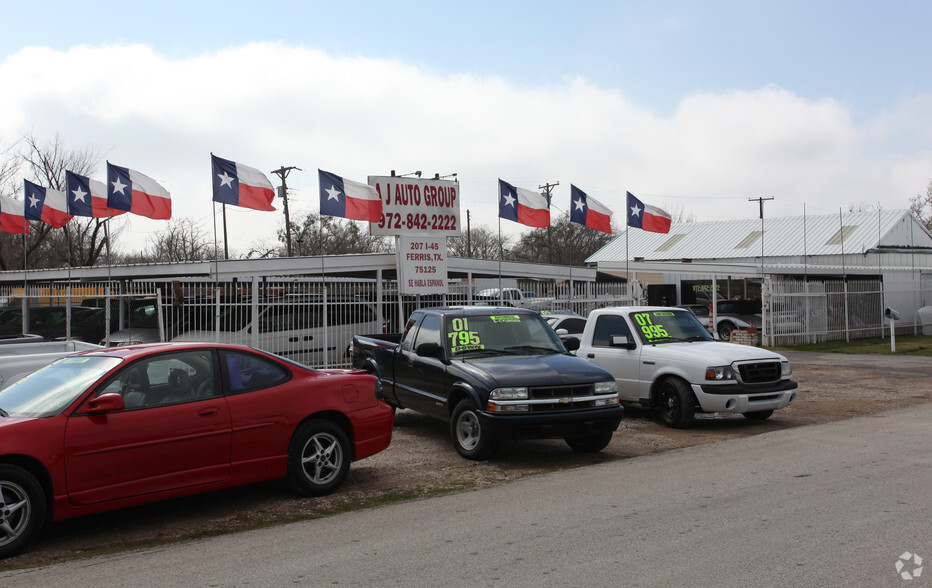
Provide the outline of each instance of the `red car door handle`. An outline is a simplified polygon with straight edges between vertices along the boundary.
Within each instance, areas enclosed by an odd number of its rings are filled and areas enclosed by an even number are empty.
[[[199,410],[198,415],[206,417],[214,416],[218,415],[220,411],[217,407],[210,407]]]

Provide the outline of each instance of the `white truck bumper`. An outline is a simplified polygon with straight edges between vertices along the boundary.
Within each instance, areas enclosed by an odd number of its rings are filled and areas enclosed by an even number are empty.
[[[796,399],[798,392],[798,386],[783,390],[756,394],[739,392],[734,394],[722,393],[711,394],[704,391],[702,386],[693,384],[692,386],[693,392],[702,411],[707,412],[719,412],[744,413],[771,410],[776,410],[784,408],[790,404]]]

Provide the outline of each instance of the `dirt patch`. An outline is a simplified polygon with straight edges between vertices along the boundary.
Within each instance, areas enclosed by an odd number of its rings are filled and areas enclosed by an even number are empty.
[[[576,454],[561,440],[507,442],[493,461],[477,463],[460,458],[451,445],[445,424],[409,411],[398,412],[391,446],[386,451],[352,465],[347,481],[333,496],[317,499],[300,498],[289,492],[281,482],[270,482],[50,524],[28,552],[0,563],[0,570],[45,565],[77,557],[225,533],[329,515],[336,512],[463,489],[493,485],[536,474],[645,455],[685,447],[859,416],[932,401],[932,379],[873,370],[797,365],[793,367],[801,388],[797,402],[764,421],[750,421],[736,415],[699,415],[693,428],[678,431],[661,426],[649,411],[630,408],[608,448],[596,454]]]

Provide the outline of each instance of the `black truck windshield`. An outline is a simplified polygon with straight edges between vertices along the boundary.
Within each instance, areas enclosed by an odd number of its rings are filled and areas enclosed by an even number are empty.
[[[486,355],[494,353],[511,354],[565,353],[565,347],[553,331],[539,315],[502,313],[485,315],[452,315],[446,317],[446,343],[452,356],[462,357],[466,355],[479,354]]]

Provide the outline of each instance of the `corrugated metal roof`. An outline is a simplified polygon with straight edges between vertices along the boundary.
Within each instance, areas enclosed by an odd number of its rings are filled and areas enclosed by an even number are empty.
[[[894,210],[764,219],[763,226],[759,219],[731,220],[673,224],[669,233],[663,234],[631,229],[627,236],[624,232],[586,260],[591,263],[639,258],[649,261],[691,259],[696,260],[720,260],[760,257],[763,240],[763,254],[768,257],[858,254],[880,247],[932,247],[932,235],[907,209]]]

